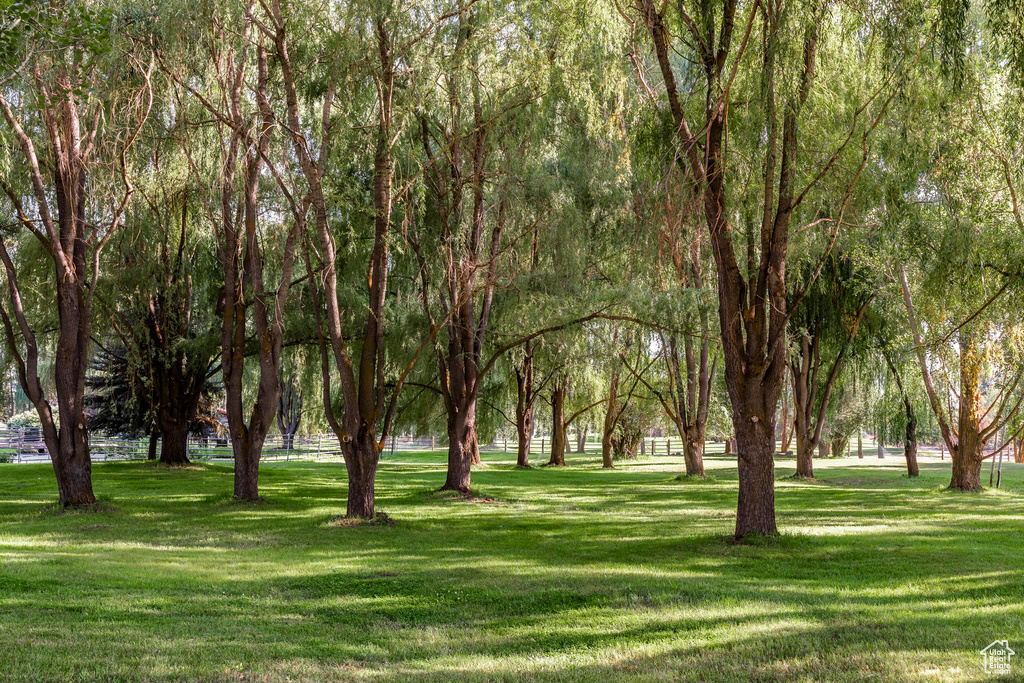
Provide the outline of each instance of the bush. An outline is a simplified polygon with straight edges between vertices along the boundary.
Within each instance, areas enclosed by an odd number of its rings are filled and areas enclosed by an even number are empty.
[[[8,421],[8,425],[10,429],[41,428],[41,422],[36,410],[30,409],[12,416]]]

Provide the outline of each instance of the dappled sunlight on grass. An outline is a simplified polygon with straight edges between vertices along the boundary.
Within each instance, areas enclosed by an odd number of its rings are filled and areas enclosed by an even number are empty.
[[[782,537],[752,546],[732,543],[736,489],[735,459],[709,454],[710,480],[677,481],[683,459],[658,455],[603,471],[592,453],[570,456],[570,467],[515,470],[506,453],[489,453],[474,474],[475,500],[435,494],[444,477],[443,454],[403,454],[381,464],[377,508],[397,520],[394,527],[331,525],[345,508],[345,471],[339,463],[269,463],[261,472],[262,503],[247,506],[230,500],[231,468],[218,464],[171,471],[144,463],[97,463],[93,480],[106,508],[95,514],[53,512],[52,470],[40,465],[0,465],[0,638],[6,645],[0,678],[45,678],[391,680],[982,680],[978,651],[997,637],[1013,639],[1024,635],[1024,499],[1024,467],[1003,467],[1004,488],[970,496],[946,491],[949,462],[924,460],[920,480],[903,477],[902,461],[848,458],[817,461],[815,482],[790,481],[792,460],[779,460],[777,502]]]

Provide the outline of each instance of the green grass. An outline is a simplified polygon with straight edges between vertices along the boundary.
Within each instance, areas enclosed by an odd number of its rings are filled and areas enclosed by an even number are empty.
[[[679,480],[680,459],[656,456],[602,472],[592,454],[572,455],[567,469],[514,470],[514,453],[496,452],[473,473],[478,499],[470,501],[433,492],[443,480],[443,454],[396,453],[378,472],[378,506],[397,522],[394,526],[343,526],[344,468],[337,463],[267,463],[260,478],[266,502],[245,506],[230,501],[231,467],[205,464],[172,471],[149,463],[105,463],[94,466],[97,512],[56,512],[52,470],[44,465],[0,465],[0,679],[224,680],[899,681],[987,680],[978,651],[999,637],[1024,655],[1024,465],[1003,465],[1003,489],[974,494],[947,493],[948,463],[925,457],[920,480],[903,477],[900,458],[819,460],[814,483],[792,481],[793,460],[779,460],[777,494],[781,538],[754,544],[732,543],[737,478],[733,459],[711,455],[708,481]],[[1015,660],[1013,681],[1024,678],[1024,663]]]

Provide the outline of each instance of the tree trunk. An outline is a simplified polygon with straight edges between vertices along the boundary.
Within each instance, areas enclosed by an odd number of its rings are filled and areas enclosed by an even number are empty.
[[[348,488],[346,517],[353,518],[373,519],[375,513],[375,481],[376,471],[379,460],[379,453],[373,432],[365,431],[361,437],[342,443],[342,449],[345,459],[348,476]]]
[[[448,433],[449,441],[447,475],[445,483],[440,490],[453,490],[469,495],[470,491],[472,456],[469,440],[472,423],[466,413],[449,414],[448,423]]]
[[[917,446],[916,431],[917,421],[912,409],[908,408],[907,423],[905,437],[905,457],[907,465],[909,477],[915,477],[919,476],[919,468],[917,460]]]
[[[602,450],[602,463],[604,468],[614,468],[612,448],[612,438],[618,418],[618,404],[617,397],[618,393],[619,371],[617,365],[612,371],[609,390],[609,397],[603,423],[601,444]]]
[[[259,464],[262,442],[259,447],[255,447],[246,439],[234,444],[234,499],[242,501],[257,501],[259,497],[258,484]]]
[[[533,350],[532,343],[528,341],[524,346],[524,356],[521,367],[515,369],[517,384],[516,425],[518,441],[517,462],[517,467],[530,467],[530,449],[533,431],[533,406],[535,398],[533,387]]]
[[[552,395],[552,429],[551,454],[548,466],[565,466],[566,437],[565,414],[564,410],[567,390],[567,379],[563,378],[557,380]]]
[[[585,422],[577,429],[576,436],[577,444],[576,453],[581,454],[585,452],[586,443],[589,427],[589,423]]]
[[[796,453],[797,463],[795,476],[805,478],[813,478],[813,449],[808,442],[804,430],[797,427],[795,436],[796,438]]]
[[[160,463],[168,465],[181,465],[190,463],[187,455],[188,437],[188,426],[187,422],[179,420],[166,423],[161,429],[162,437]]]
[[[532,438],[532,414],[525,416],[524,420],[518,422],[517,427],[518,442],[517,459],[517,467],[530,467],[530,450]]]
[[[472,465],[479,465],[481,461],[478,435],[476,430],[476,426],[474,422],[471,430],[468,445],[470,453]]]
[[[831,454],[831,444],[828,442],[819,442],[818,447],[819,454],[818,452],[819,457],[829,457]]]
[[[752,534],[773,535],[777,533],[774,499],[774,425],[764,425],[757,423],[744,424],[747,420],[734,420],[738,455],[739,491],[735,537],[739,539]]]
[[[681,434],[684,446],[684,458],[687,476],[705,476],[705,471],[703,462],[704,442],[703,430],[693,427],[688,430],[682,431]]]
[[[160,434],[158,428],[155,427],[151,430],[148,442],[147,460],[153,461],[157,459],[157,446]]]
[[[860,427],[858,427],[857,436],[857,450],[859,459],[863,459],[863,448],[862,431]]]
[[[979,412],[980,396],[978,390],[981,358],[973,332],[965,328],[960,330],[960,389],[958,443],[951,454],[952,462],[952,474],[950,488],[965,491],[972,491],[981,488],[980,475],[983,459],[985,440],[982,434]]]

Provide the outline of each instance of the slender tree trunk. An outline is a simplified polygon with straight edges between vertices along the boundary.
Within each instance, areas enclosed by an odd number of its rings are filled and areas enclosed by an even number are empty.
[[[517,382],[516,426],[518,439],[517,462],[517,467],[530,467],[530,449],[533,431],[533,409],[535,397],[533,386],[533,350],[532,343],[528,341],[524,346],[524,356],[521,367],[517,367],[515,371]]]
[[[612,445],[611,441],[616,425],[619,407],[617,398],[618,394],[619,370],[616,365],[612,372],[609,390],[609,397],[603,423],[601,444],[602,450],[602,463],[604,468],[614,468]]]
[[[151,430],[148,442],[148,446],[147,459],[153,461],[157,460],[157,449],[160,433],[157,427],[155,427]]]
[[[567,379],[562,378],[556,381],[555,388],[552,393],[552,411],[553,415],[552,426],[551,454],[548,466],[565,466],[566,436],[565,413],[565,404],[567,389]]]
[[[858,426],[857,437],[857,450],[859,459],[863,459],[863,450],[862,429]]]
[[[907,422],[905,436],[905,448],[904,448],[909,477],[915,477],[919,476],[919,468],[917,460],[917,443],[916,432],[917,420],[911,407],[907,406]]]
[[[576,435],[577,443],[576,452],[580,454],[585,453],[586,441],[589,427],[589,423],[585,422],[577,429]]]

